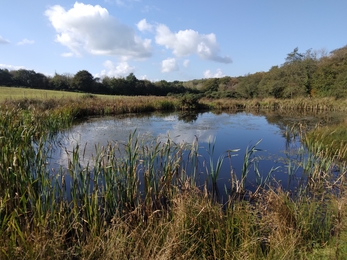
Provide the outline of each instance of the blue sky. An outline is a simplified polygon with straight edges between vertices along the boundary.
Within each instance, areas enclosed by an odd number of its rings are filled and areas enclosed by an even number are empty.
[[[0,0],[0,68],[16,69],[23,68],[49,75],[70,73],[72,76],[80,70],[87,70],[96,77],[124,77],[132,72],[139,79],[175,81],[228,76],[240,76],[261,71],[268,71],[272,66],[283,64],[287,55],[297,46],[302,53],[309,49],[328,52],[347,45],[347,0],[295,0],[289,1],[267,0],[220,0],[216,1],[198,0],[84,0],[79,2],[63,0],[30,1],[10,0]]]

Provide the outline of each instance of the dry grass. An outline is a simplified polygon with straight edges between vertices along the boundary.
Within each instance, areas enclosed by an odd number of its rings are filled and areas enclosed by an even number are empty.
[[[134,112],[175,107],[175,99],[147,97],[125,97],[119,100],[105,99],[98,97],[85,97],[81,98],[7,100],[2,103],[0,131],[0,259],[195,259],[343,259],[347,249],[347,198],[345,180],[346,168],[340,168],[340,178],[331,181],[329,170],[321,159],[315,162],[323,167],[309,167],[315,174],[307,174],[310,185],[293,193],[285,192],[279,187],[260,188],[247,201],[240,196],[231,196],[227,204],[222,205],[213,200],[209,194],[196,188],[189,178],[177,173],[183,147],[155,146],[155,152],[148,151],[147,157],[140,157],[140,151],[144,151],[136,140],[130,139],[126,158],[112,157],[112,150],[102,150],[111,159],[98,161],[93,169],[83,169],[79,167],[79,157],[73,155],[67,170],[76,185],[71,189],[71,202],[65,199],[67,195],[63,184],[54,186],[51,175],[45,168],[45,150],[38,141],[33,147],[33,136],[41,137],[45,133],[65,127],[77,116],[97,114]],[[137,168],[146,164],[149,184],[145,191],[149,195],[143,200],[137,185],[139,181],[135,175]],[[98,189],[94,184],[103,173],[105,187]],[[149,163],[159,159],[162,172]],[[166,198],[166,204],[157,203]]]
[[[325,217],[318,214],[309,218],[307,212],[313,212],[320,208],[315,202],[311,203],[308,199],[301,203],[288,198],[288,194],[280,190],[272,190],[264,191],[260,200],[253,204],[243,201],[234,201],[225,209],[220,205],[216,204],[205,198],[200,191],[193,189],[185,193],[178,194],[172,199],[171,211],[152,211],[146,221],[139,221],[136,211],[123,217],[114,217],[111,223],[97,236],[87,236],[85,240],[76,240],[67,245],[65,232],[57,227],[57,232],[46,234],[43,227],[22,234],[23,242],[18,241],[18,245],[14,251],[8,252],[4,243],[0,247],[3,253],[0,253],[1,259],[103,259],[107,260],[116,259],[264,259],[344,259],[346,251],[346,239],[347,225],[346,206],[347,196],[336,197],[327,205],[332,217],[329,238],[323,240],[318,236],[307,238],[311,231],[319,233],[322,229],[313,217]]]
[[[336,110],[345,111],[347,110],[347,99],[341,100],[336,100],[333,98],[307,98],[285,99],[266,98],[262,99],[226,99],[208,99],[204,98],[200,102],[207,105],[214,109],[223,110],[248,109],[267,109],[283,111],[294,110],[319,111],[332,111]]]
[[[322,154],[322,156],[328,157],[333,159],[342,160],[347,160],[347,123],[344,122],[337,125],[317,126],[305,135],[303,139],[310,150],[317,154]]]

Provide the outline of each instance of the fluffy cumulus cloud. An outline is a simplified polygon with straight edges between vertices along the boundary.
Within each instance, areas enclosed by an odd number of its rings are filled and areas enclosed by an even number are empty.
[[[11,43],[9,41],[5,39],[0,35],[0,44],[6,44]]]
[[[56,5],[46,10],[45,14],[48,18],[57,33],[56,37],[56,41],[69,48],[70,52],[81,57],[83,51],[96,55],[107,55],[118,56],[124,60],[133,58],[137,59],[151,57],[151,40],[141,38],[136,34],[134,29],[124,24],[120,23],[115,17],[111,16],[107,10],[98,5],[94,6],[76,2],[72,8],[66,11],[62,6]]]
[[[36,42],[33,40],[29,40],[25,38],[26,39],[24,39],[16,44],[19,45],[24,45],[29,44],[33,44]]]
[[[220,50],[217,42],[216,37],[213,33],[209,34],[200,34],[192,29],[186,30],[181,30],[176,33],[171,32],[171,31],[165,24],[161,24],[156,27],[156,34],[155,39],[157,44],[165,46],[168,49],[172,49],[173,54],[179,57],[191,55],[196,54],[201,58],[205,60],[210,60],[223,63],[232,63],[231,58],[227,56],[223,57],[219,55]]]
[[[95,76],[98,77],[102,78],[106,76],[111,77],[124,77],[128,75],[132,72],[133,72],[135,68],[130,66],[127,62],[121,62],[116,65],[112,61],[108,60],[107,61],[103,63],[103,65],[106,69],[104,70],[100,73]]]
[[[161,66],[161,72],[165,73],[174,71],[178,71],[179,69],[177,62],[175,58],[169,58],[167,59],[162,61]]]
[[[213,74],[210,70],[206,70],[204,73],[204,78],[220,78],[225,76],[221,70],[222,69],[216,69],[218,70],[214,73]]]
[[[153,29],[153,26],[151,24],[147,23],[146,19],[142,19],[139,23],[138,21],[137,28],[141,31],[150,31],[150,33]]]

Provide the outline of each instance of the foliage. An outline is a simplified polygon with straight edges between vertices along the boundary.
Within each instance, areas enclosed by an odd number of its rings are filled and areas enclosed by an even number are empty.
[[[314,129],[307,133],[307,135],[303,138],[309,148],[317,154],[321,154],[322,156],[327,157],[334,159],[341,160],[347,160],[347,123],[345,122],[338,125],[332,125],[321,127],[318,126]]]
[[[188,93],[195,94],[202,94],[208,98],[225,98],[248,99],[273,97],[279,99],[288,98],[327,97],[342,98],[347,97],[347,45],[328,54],[324,51],[313,51],[309,49],[305,52],[301,53],[297,47],[285,57],[285,62],[280,65],[274,65],[268,72],[258,72],[237,77],[231,77],[227,76],[220,78],[196,79],[184,82],[178,81],[169,82],[165,80],[160,80],[155,82],[139,79],[132,73],[125,77],[112,77],[94,78],[87,70],[82,70],[73,75],[55,73],[54,77],[49,77],[31,70],[22,69],[9,71],[5,69],[0,69],[0,85],[43,89],[66,90],[115,95],[149,95],[162,96]]]
[[[54,77],[50,79],[50,88],[54,90],[67,90],[72,89],[72,82],[73,78],[68,75],[62,75],[55,73]]]
[[[13,75],[6,69],[0,69],[0,85],[8,86],[12,86],[14,84],[13,79]]]
[[[93,88],[94,80],[93,76],[89,72],[85,70],[80,70],[82,71],[77,72],[75,76],[73,77],[71,85],[72,89],[84,92],[93,92]]]
[[[197,94],[192,94],[186,93],[180,98],[180,102],[182,109],[187,109],[189,110],[198,108],[199,104],[199,100],[201,99],[201,96]]]
[[[312,164],[301,162],[314,167],[307,167],[307,185],[291,193],[283,190],[279,184],[260,187],[254,194],[246,191],[243,184],[237,194],[227,190],[230,199],[223,205],[212,199],[206,186],[201,188],[196,186],[198,175],[191,174],[184,166],[210,163],[209,168],[212,182],[216,182],[221,165],[226,157],[224,153],[216,162],[207,158],[205,162],[201,162],[196,143],[191,147],[183,143],[175,143],[169,138],[163,142],[155,140],[144,141],[133,131],[125,144],[110,143],[105,147],[96,147],[94,155],[89,164],[83,166],[79,145],[71,151],[66,151],[69,161],[66,168],[50,169],[46,163],[54,146],[52,140],[48,142],[48,135],[69,126],[74,118],[84,115],[133,112],[162,107],[164,101],[174,104],[175,100],[152,97],[138,98],[128,97],[105,99],[92,95],[85,95],[77,99],[49,99],[43,100],[27,99],[3,102],[0,111],[0,259],[7,259],[181,259],[318,259],[324,257],[328,259],[342,259],[346,252],[347,199],[345,177],[347,170],[344,164],[321,157],[311,156]],[[257,143],[246,150],[242,175],[246,176],[250,168],[259,158],[254,156],[258,150]],[[210,156],[215,153],[214,142],[209,145]],[[337,178],[333,178],[337,166],[340,170]],[[183,156],[189,149],[189,158]]]
[[[257,73],[253,74],[250,74],[242,78],[240,78],[240,81],[238,85],[237,86],[236,90],[240,97],[247,99],[249,99],[256,98],[258,94],[258,86],[263,77],[264,73]]]

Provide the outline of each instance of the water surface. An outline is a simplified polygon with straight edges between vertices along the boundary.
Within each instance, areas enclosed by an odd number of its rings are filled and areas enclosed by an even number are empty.
[[[266,112],[247,113],[242,111],[234,113],[223,113],[215,114],[211,112],[199,113],[166,113],[132,114],[110,117],[89,118],[85,121],[75,125],[71,128],[58,134],[57,139],[59,144],[53,152],[50,167],[66,166],[72,150],[79,144],[80,150],[81,164],[84,166],[91,162],[95,155],[97,146],[107,146],[109,142],[120,145],[126,143],[130,134],[136,130],[136,135],[145,140],[157,140],[164,143],[168,138],[177,143],[192,143],[198,140],[200,157],[201,186],[205,182],[206,176],[204,170],[211,156],[208,145],[214,144],[214,162],[228,150],[239,149],[235,157],[224,161],[218,180],[218,189],[223,189],[228,186],[232,171],[240,178],[242,170],[243,158],[247,148],[251,147],[260,141],[257,147],[260,151],[255,153],[260,158],[257,166],[264,179],[273,168],[278,167],[271,177],[285,187],[291,186],[289,180],[302,177],[299,170],[295,176],[288,176],[288,168],[286,161],[298,155],[294,151],[300,148],[300,140],[296,139],[289,141],[284,135],[287,126],[299,123],[312,126],[318,123],[337,123],[345,117],[342,113],[321,113],[317,114],[303,113],[293,113],[285,114]],[[255,175],[252,167],[247,180],[247,185],[251,190],[256,181]]]

